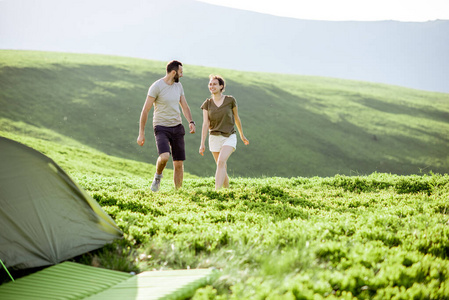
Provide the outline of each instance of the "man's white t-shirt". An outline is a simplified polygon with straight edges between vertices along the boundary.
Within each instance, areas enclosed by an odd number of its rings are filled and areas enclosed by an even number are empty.
[[[154,106],[153,119],[153,127],[159,125],[169,127],[173,127],[178,125],[182,123],[181,113],[179,106],[181,96],[184,95],[182,84],[179,82],[175,82],[171,85],[169,85],[161,78],[153,83],[150,87],[148,91],[148,95],[155,98]]]

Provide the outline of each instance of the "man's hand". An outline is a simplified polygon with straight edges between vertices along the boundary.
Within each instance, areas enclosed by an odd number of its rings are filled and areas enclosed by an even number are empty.
[[[137,139],[137,144],[141,146],[143,146],[145,142],[145,136],[141,134],[140,133]]]
[[[189,129],[191,134],[194,134],[196,129],[195,124],[191,123],[189,125]]]

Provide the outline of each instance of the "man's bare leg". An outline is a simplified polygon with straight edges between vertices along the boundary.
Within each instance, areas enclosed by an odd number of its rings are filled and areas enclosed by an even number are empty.
[[[165,153],[160,154],[157,160],[156,167],[156,173],[160,175],[162,175],[163,171],[165,168],[170,157],[170,153],[169,152],[165,152]]]
[[[183,179],[183,171],[184,173],[183,165],[183,161],[173,161],[174,173],[174,182],[175,188],[176,190],[182,187]]]
[[[170,156],[171,155],[167,152],[160,155],[159,156],[156,165],[156,173],[153,180],[151,187],[152,192],[157,192],[160,188],[160,182],[163,176],[162,175],[163,171],[165,168],[167,163]]]

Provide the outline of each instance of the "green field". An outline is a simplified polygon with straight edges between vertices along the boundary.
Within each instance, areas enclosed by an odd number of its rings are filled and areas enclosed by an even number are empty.
[[[212,156],[201,157],[198,153],[200,134],[186,136],[187,150],[186,172],[183,189],[174,191],[171,170],[165,170],[160,193],[151,193],[150,180],[155,171],[156,151],[151,139],[151,129],[147,127],[147,143],[142,150],[136,143],[139,116],[149,84],[162,76],[165,63],[138,59],[93,55],[19,51],[0,51],[0,135],[26,144],[51,157],[104,208],[124,233],[124,238],[102,248],[72,259],[77,262],[128,272],[140,272],[150,270],[216,267],[222,273],[212,284],[197,291],[194,299],[449,299],[449,95],[363,82],[292,75],[253,73],[222,70],[185,65],[185,76],[182,80],[195,120],[201,124],[199,106],[208,95],[207,82],[209,73],[219,73],[229,80],[226,93],[236,96],[245,132],[251,143],[247,148],[240,145],[229,161],[230,189],[215,191],[213,174],[215,167]]]
[[[194,66],[185,63],[183,82],[188,102],[198,126],[198,134],[186,136],[187,161],[185,171],[200,176],[213,176],[215,168],[211,154],[202,158],[198,153],[200,141],[201,114],[200,105],[209,95],[207,87],[209,73],[220,73],[228,82],[226,93],[236,96],[245,134],[250,141],[248,148],[240,144],[228,163],[229,173],[234,176],[256,177],[269,176],[287,177],[304,176],[364,175],[376,172],[404,175],[449,172],[449,94],[427,92],[380,84],[327,78],[293,75],[243,72]],[[0,117],[5,123],[20,122],[54,131],[107,154],[154,164],[156,160],[156,151],[152,135],[151,125],[147,124],[147,144],[141,149],[136,143],[140,113],[150,84],[165,74],[165,62],[109,56],[45,52],[0,50]]]
[[[216,193],[212,176],[200,178],[187,173],[183,189],[176,192],[170,179],[164,179],[160,193],[151,193],[147,173],[155,166],[107,155],[57,133],[23,124],[14,123],[15,133],[0,131],[0,135],[20,141],[50,156],[72,176],[88,193],[94,197],[124,232],[124,238],[99,250],[77,257],[75,261],[111,269],[139,272],[148,270],[216,267],[222,274],[212,285],[198,290],[192,299],[449,299],[449,175],[436,174],[401,176],[375,172],[368,176],[299,177],[285,178],[231,178],[231,188]]]

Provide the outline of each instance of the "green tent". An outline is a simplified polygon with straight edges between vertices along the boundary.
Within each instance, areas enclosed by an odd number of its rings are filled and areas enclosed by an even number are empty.
[[[102,209],[98,203],[72,180],[54,161],[36,150],[4,137],[0,137],[0,258],[6,266],[18,269],[52,265],[84,253],[101,247],[117,238],[121,237],[122,233],[115,223]]]

